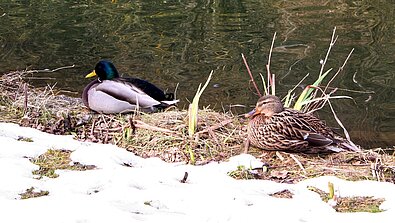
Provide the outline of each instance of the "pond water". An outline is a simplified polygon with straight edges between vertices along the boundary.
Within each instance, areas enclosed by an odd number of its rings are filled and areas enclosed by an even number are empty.
[[[395,137],[395,4],[394,0],[380,1],[357,1],[341,0],[337,1],[219,0],[165,0],[123,1],[119,0],[95,1],[65,1],[55,0],[19,1],[3,0],[0,4],[0,73],[24,69],[53,69],[64,66],[75,65],[73,69],[65,69],[52,73],[38,73],[33,76],[32,83],[38,86],[56,83],[57,88],[70,95],[78,98],[84,86],[90,81],[83,77],[91,70],[99,59],[112,60],[121,73],[146,79],[168,91],[174,91],[178,82],[177,96],[181,101],[180,107],[185,108],[192,99],[199,84],[205,81],[211,70],[215,73],[209,87],[202,96],[201,105],[220,110],[229,110],[231,105],[245,105],[244,110],[239,108],[237,112],[248,111],[258,98],[249,82],[249,78],[240,54],[245,55],[256,80],[260,80],[259,73],[266,74],[266,65],[273,34],[278,32],[271,60],[271,71],[277,75],[277,94],[282,96],[304,76],[310,74],[304,83],[309,84],[315,80],[320,70],[320,60],[324,59],[334,27],[337,27],[338,40],[331,52],[326,68],[338,69],[343,63],[351,49],[355,49],[343,72],[338,76],[332,85],[340,88],[335,94],[352,96],[354,100],[333,100],[338,115],[349,131],[354,141],[366,147],[382,147],[395,145]],[[328,109],[323,109],[320,114],[332,127],[337,125]]]

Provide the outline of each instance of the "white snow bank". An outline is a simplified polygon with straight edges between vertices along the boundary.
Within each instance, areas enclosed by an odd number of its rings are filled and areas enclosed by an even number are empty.
[[[215,163],[199,166],[166,163],[157,158],[144,159],[115,146],[81,142],[74,140],[69,136],[55,136],[34,129],[21,127],[8,123],[0,123],[0,203],[1,207],[0,222],[38,222],[42,223],[65,222],[114,222],[121,223],[142,221],[147,222],[262,222],[266,221],[289,222],[392,222],[395,215],[395,184],[367,181],[351,182],[328,176],[306,180],[294,185],[284,184],[260,180],[235,180],[227,175],[228,171],[236,170],[239,165],[258,167],[263,164],[251,155],[240,155],[231,158],[229,162]],[[386,211],[379,213],[338,213],[319,198],[318,194],[308,190],[306,186],[314,186],[326,191],[328,187],[328,181],[333,182],[340,196],[372,196],[386,200],[380,207]],[[44,178],[40,180],[34,179],[32,171],[39,168],[30,162],[28,158],[40,155],[49,149],[62,149],[74,151],[70,156],[73,161],[88,165],[95,165],[97,169],[84,171],[58,170],[59,178]],[[19,194],[32,187],[38,190],[50,191],[48,196],[21,200]],[[285,189],[290,190],[294,195],[292,199],[276,198],[268,195]],[[179,182],[188,171],[188,178],[186,183]],[[21,137],[33,140],[33,142],[18,141]]]

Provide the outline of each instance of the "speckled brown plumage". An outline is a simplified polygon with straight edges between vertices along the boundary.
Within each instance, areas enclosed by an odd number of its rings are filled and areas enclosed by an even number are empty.
[[[280,100],[276,96],[270,95],[261,97],[258,101],[256,108],[250,114],[250,118],[247,129],[248,139],[252,145],[262,149],[269,150],[310,153],[325,152],[337,152],[345,150],[356,150],[350,149],[351,145],[347,145],[344,140],[334,134],[334,132],[322,121],[313,115],[288,108],[284,108]]]

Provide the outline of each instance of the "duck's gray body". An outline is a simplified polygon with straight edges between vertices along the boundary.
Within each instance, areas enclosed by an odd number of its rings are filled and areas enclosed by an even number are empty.
[[[145,112],[155,112],[161,107],[167,107],[171,105],[176,104],[179,100],[161,101],[156,100],[137,87],[124,81],[106,80],[101,81],[95,80],[88,85],[84,90],[83,97],[84,104],[92,110],[101,113],[109,114],[112,113],[125,113],[132,112],[137,110]]]

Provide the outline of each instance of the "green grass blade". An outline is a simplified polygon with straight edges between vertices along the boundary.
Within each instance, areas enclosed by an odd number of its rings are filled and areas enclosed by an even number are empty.
[[[289,108],[291,107],[291,103],[294,97],[295,97],[295,93],[292,93],[291,89],[290,92],[289,90],[285,98],[284,107]]]
[[[201,84],[200,84],[192,102],[193,103],[189,105],[188,114],[189,123],[188,124],[188,133],[191,138],[193,136],[195,132],[197,127],[198,113],[198,105],[201,95],[208,85],[212,77],[213,72],[212,70],[208,78],[202,88],[201,89]]]
[[[330,69],[325,72],[325,73],[318,77],[318,78],[311,86],[309,86],[306,87],[298,98],[297,102],[295,103],[294,108],[296,110],[301,110],[302,108],[302,103],[310,98],[312,91],[313,93],[314,88],[310,87],[312,86],[315,87],[317,87],[330,72],[332,69],[331,67]]]

